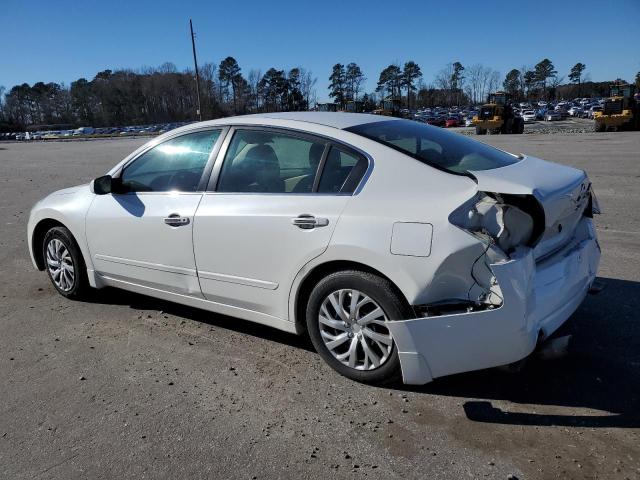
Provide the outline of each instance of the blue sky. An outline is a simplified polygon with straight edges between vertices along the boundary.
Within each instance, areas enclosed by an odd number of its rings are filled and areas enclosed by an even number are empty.
[[[367,76],[366,88],[373,91],[380,70],[390,63],[413,59],[421,66],[426,83],[431,82],[436,72],[449,62],[459,61],[464,65],[479,63],[496,68],[503,76],[512,68],[535,64],[546,56],[553,61],[560,75],[566,76],[570,67],[579,61],[587,64],[587,74],[596,81],[620,77],[631,81],[640,69],[640,0],[471,1],[461,0],[447,2],[426,0],[384,1],[326,0],[311,2],[300,0],[241,1],[89,0],[0,0],[0,43],[3,47],[0,64],[0,84],[8,88],[18,83],[42,81],[69,82],[80,77],[91,79],[99,70],[159,65],[168,60],[181,69],[191,66],[191,48],[188,32],[188,19],[193,18],[196,32],[199,62],[217,62],[229,55],[235,57],[246,74],[252,67],[265,71],[271,66],[288,69],[299,65],[311,70],[318,79],[318,99],[326,99],[327,78],[334,63],[356,61]]]

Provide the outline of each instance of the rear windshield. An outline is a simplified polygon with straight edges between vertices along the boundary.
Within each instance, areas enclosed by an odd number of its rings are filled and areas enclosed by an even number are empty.
[[[467,174],[471,171],[486,170],[507,166],[518,162],[520,158],[458,134],[411,120],[389,120],[358,125],[345,129],[400,151],[436,168],[455,174]]]

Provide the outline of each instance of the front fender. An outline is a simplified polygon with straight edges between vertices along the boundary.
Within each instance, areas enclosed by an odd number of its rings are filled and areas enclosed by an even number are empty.
[[[94,197],[90,190],[89,185],[84,185],[75,189],[64,190],[50,195],[36,204],[31,211],[27,227],[28,244],[30,256],[34,267],[38,269],[34,247],[34,233],[37,227],[42,221],[53,220],[65,226],[73,235],[82,253],[87,269],[93,269],[92,263],[87,244],[85,230],[85,218]]]

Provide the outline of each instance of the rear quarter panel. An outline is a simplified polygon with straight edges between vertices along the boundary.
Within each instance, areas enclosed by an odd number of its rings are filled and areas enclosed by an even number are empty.
[[[364,138],[361,148],[373,158],[374,166],[370,176],[360,190],[350,200],[342,214],[327,250],[305,267],[294,283],[293,292],[307,273],[320,264],[332,261],[349,261],[361,263],[379,271],[390,279],[402,292],[410,304],[424,303],[429,295],[426,287],[436,281],[442,264],[454,252],[468,248],[476,249],[478,243],[472,237],[450,224],[448,218],[450,213],[475,194],[477,189],[474,181],[468,177],[442,172],[394,150]],[[429,223],[432,227],[431,249],[428,256],[395,255],[390,252],[393,228],[395,222]],[[467,283],[469,268],[466,264],[461,274]],[[450,284],[442,276],[441,284]],[[447,275],[457,275],[455,269]]]

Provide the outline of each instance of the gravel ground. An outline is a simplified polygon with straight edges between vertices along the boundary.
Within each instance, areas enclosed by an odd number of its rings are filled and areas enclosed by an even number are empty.
[[[115,290],[99,291],[90,302],[74,302],[57,295],[44,273],[33,270],[27,254],[26,223],[30,206],[52,190],[88,181],[99,175],[144,141],[140,139],[0,144],[0,210],[3,216],[0,246],[0,478],[298,478],[509,478],[640,478],[640,154],[640,133],[610,133],[582,135],[518,135],[477,137],[509,151],[528,153],[587,169],[606,214],[597,219],[603,252],[600,276],[606,288],[599,296],[590,296],[559,333],[575,335],[569,356],[551,362],[534,359],[516,376],[493,370],[451,376],[417,388],[376,388],[351,382],[328,369],[306,340],[258,325]]]

